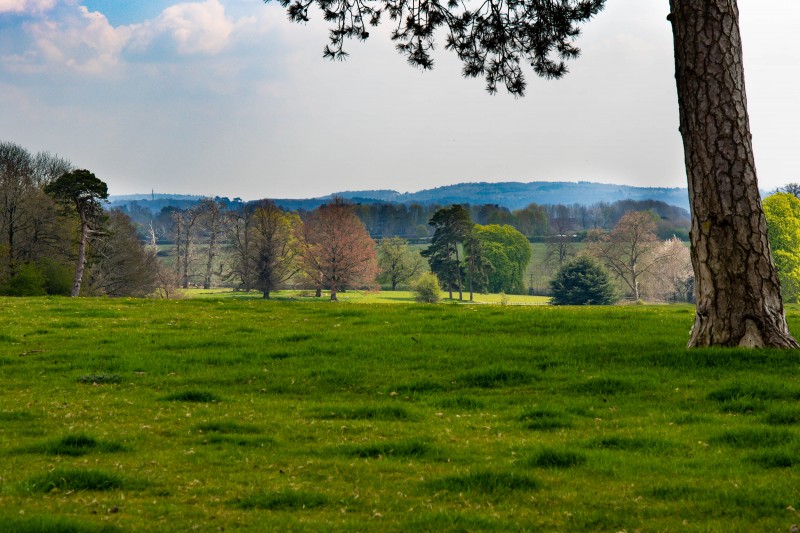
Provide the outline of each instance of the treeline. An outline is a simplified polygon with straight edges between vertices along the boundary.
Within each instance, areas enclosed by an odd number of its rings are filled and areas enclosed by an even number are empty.
[[[86,179],[85,171],[76,170],[68,159],[46,152],[33,154],[21,146],[8,142],[0,142],[0,294],[17,295],[72,294],[77,286],[82,294],[118,296],[143,296],[151,294],[156,288],[155,254],[148,254],[142,245],[139,233],[128,217],[121,213],[95,209],[107,194],[104,183]]]
[[[581,234],[594,229],[611,230],[626,213],[634,211],[650,211],[656,215],[656,235],[663,239],[674,237],[687,241],[690,222],[688,212],[682,208],[654,200],[621,200],[611,203],[600,202],[592,205],[543,205],[531,204],[522,209],[513,211],[495,204],[463,205],[473,222],[482,225],[509,225],[533,241],[544,241],[548,236],[569,232]],[[409,239],[429,239],[434,231],[429,222],[435,213],[444,207],[438,204],[356,203],[352,209],[365,226],[372,237],[378,239],[397,236]],[[154,223],[160,241],[168,241],[173,230],[173,213],[194,208],[204,200],[197,200],[183,208],[173,205],[166,206],[156,213],[134,201],[124,206],[116,208],[128,214],[139,227],[143,238],[150,223]],[[245,204],[222,197],[214,197],[214,201],[221,205],[223,210],[234,211],[244,208]],[[298,210],[301,216],[310,211]]]

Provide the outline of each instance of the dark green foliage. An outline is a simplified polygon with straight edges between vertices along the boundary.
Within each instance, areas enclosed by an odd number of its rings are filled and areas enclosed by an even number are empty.
[[[427,259],[431,270],[448,290],[463,290],[463,278],[462,265],[459,254],[459,244],[463,244],[471,233],[473,225],[467,210],[462,205],[451,205],[436,212],[428,223],[435,228],[433,237],[429,246],[420,254]]]
[[[35,264],[28,263],[18,266],[15,275],[10,278],[3,289],[3,294],[11,296],[42,296],[47,294],[46,285],[47,281],[44,274]]]
[[[127,451],[126,447],[119,443],[106,441],[99,441],[89,436],[82,434],[75,434],[66,436],[60,439],[32,446],[21,451],[28,453],[39,453],[48,455],[69,456],[75,457],[85,455],[93,452],[106,453],[114,453]]]
[[[69,296],[71,289],[73,272],[69,266],[51,259],[45,258],[36,263],[45,278],[45,289],[48,295],[54,295]]]
[[[176,401],[194,403],[208,403],[219,402],[221,399],[216,394],[205,391],[183,391],[185,392],[174,393],[161,399],[165,401]]]
[[[77,380],[78,383],[87,384],[95,384],[99,385],[106,384],[117,384],[122,382],[122,376],[115,374],[94,374],[92,375],[84,375],[80,376]]]
[[[122,479],[117,476],[99,470],[71,469],[65,470],[57,469],[52,471],[32,478],[27,482],[26,487],[29,492],[40,492],[47,493],[55,490],[64,491],[68,490],[79,491],[105,491],[123,488],[125,484]]]
[[[520,491],[531,491],[540,488],[540,484],[537,480],[526,475],[500,472],[479,472],[470,474],[452,476],[430,481],[428,485],[436,491],[447,491],[454,494],[465,493],[477,493],[495,496],[501,496]]]
[[[329,501],[327,497],[321,494],[316,493],[302,492],[291,490],[284,490],[277,492],[264,492],[253,494],[245,498],[234,501],[233,506],[241,509],[248,510],[258,509],[265,510],[300,510],[317,508],[326,505]]]
[[[530,466],[541,468],[563,469],[583,465],[586,461],[586,457],[582,454],[569,450],[565,450],[546,448],[535,453],[526,463]]]
[[[583,256],[563,266],[557,273],[551,282],[551,289],[553,297],[551,301],[554,305],[608,305],[617,301],[617,296],[607,272],[595,261],[589,257]]]
[[[484,226],[476,225],[473,230],[474,237],[480,241],[483,254],[486,260],[492,267],[488,273],[488,291],[494,293],[504,292],[508,294],[524,294],[523,276],[531,259],[532,253],[530,243],[524,235],[509,225],[501,225],[493,224]]]

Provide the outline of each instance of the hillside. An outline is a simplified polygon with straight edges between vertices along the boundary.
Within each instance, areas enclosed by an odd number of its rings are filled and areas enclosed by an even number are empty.
[[[688,193],[686,188],[655,188],[585,182],[537,182],[463,183],[407,193],[388,190],[343,191],[320,197],[303,199],[273,198],[275,203],[286,209],[295,210],[302,209],[311,210],[328,201],[335,196],[346,198],[356,203],[368,204],[372,203],[433,204],[445,205],[454,204],[495,204],[513,210],[520,209],[532,203],[543,205],[566,204],[592,205],[602,201],[610,203],[621,200],[653,200],[688,209]],[[156,212],[166,205],[180,207],[199,198],[186,195],[143,194],[139,195],[113,196],[109,199],[112,206],[127,205],[134,201],[141,206]]]

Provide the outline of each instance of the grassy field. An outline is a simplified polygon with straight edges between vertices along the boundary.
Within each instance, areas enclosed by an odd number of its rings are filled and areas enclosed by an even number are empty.
[[[310,303],[210,297],[172,301],[49,298],[0,300],[0,531],[227,530],[494,531],[786,531],[800,519],[800,359],[797,352],[684,349],[694,312],[690,307],[646,306],[571,308],[535,306]],[[789,323],[798,331],[800,312],[790,310]]]
[[[395,304],[402,303],[407,304],[416,302],[412,291],[348,291],[337,293],[337,297],[340,302],[363,304]],[[181,295],[186,298],[217,299],[236,299],[245,300],[262,299],[262,294],[256,290],[247,293],[226,288],[214,288],[212,289],[190,289],[182,290]],[[550,297],[519,295],[481,294],[473,293],[473,304],[498,304],[502,302],[508,305],[548,305]],[[270,296],[272,300],[283,301],[317,302],[330,299],[329,291],[323,291],[323,295],[320,299],[313,297],[313,291],[308,291],[282,290],[284,291],[273,291]],[[454,292],[454,299],[450,300],[447,292],[442,292],[442,303],[458,303],[469,304],[469,292],[463,292],[464,301],[459,301],[457,292]]]

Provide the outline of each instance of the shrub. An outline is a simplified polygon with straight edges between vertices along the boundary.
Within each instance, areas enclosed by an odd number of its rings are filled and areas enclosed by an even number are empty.
[[[590,258],[583,256],[563,266],[558,272],[551,282],[551,288],[553,296],[551,302],[555,305],[608,305],[617,301],[617,296],[606,271],[596,262]]]
[[[46,282],[45,276],[37,266],[33,264],[20,265],[16,273],[8,281],[5,293],[11,296],[42,296],[46,294],[45,284]]]
[[[415,299],[419,302],[428,303],[437,303],[441,297],[441,287],[437,277],[431,273],[424,273],[413,284],[412,289],[415,295]]]

